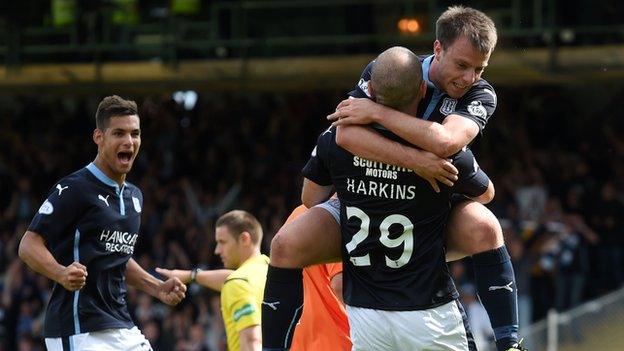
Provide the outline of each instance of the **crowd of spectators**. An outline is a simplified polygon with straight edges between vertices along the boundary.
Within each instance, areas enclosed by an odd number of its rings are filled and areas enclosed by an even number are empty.
[[[616,118],[615,99],[604,98],[600,107],[587,107],[567,89],[555,87],[498,90],[500,105],[480,140],[473,146],[477,159],[496,184],[497,194],[489,208],[499,217],[516,270],[522,325],[543,317],[549,308],[563,310],[622,286],[624,271],[624,143],[616,137],[624,128]],[[324,118],[343,97],[343,91],[297,93],[209,93],[176,95],[178,102],[168,94],[134,97],[140,105],[143,144],[128,180],[142,188],[144,199],[141,234],[134,255],[142,266],[153,272],[154,268],[219,268],[220,260],[214,254],[214,219],[231,208],[247,209],[259,218],[265,231],[263,250],[299,200],[301,170],[320,132],[329,125]],[[34,213],[55,181],[92,161],[97,150],[90,137],[99,96],[11,96],[0,101],[0,351],[41,349],[42,316],[52,283],[31,271],[17,257],[17,245]],[[156,350],[224,350],[225,343],[217,293],[192,285],[186,301],[172,309],[144,294],[130,288],[128,298],[133,316]],[[469,258],[451,265],[453,272],[472,318],[478,314]]]

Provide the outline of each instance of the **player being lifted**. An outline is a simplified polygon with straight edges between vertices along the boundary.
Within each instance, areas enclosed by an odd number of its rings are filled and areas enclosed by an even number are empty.
[[[367,128],[350,124],[365,124],[375,121],[415,145],[445,158],[468,145],[484,127],[496,106],[496,97],[493,88],[480,77],[496,44],[496,30],[492,20],[480,11],[459,6],[450,8],[441,15],[436,24],[436,37],[433,55],[421,58],[427,91],[418,108],[418,115],[425,119],[416,119],[409,115],[375,103],[368,98],[367,85],[374,62],[367,66],[356,90],[350,94],[357,98],[343,101],[329,118],[338,120],[337,141],[340,146],[366,159],[394,164],[412,169],[432,183],[437,179],[448,185],[453,177],[439,168],[450,170],[444,161],[384,138]],[[493,214],[483,206],[472,200],[454,204],[446,231],[449,254],[446,259],[455,259],[467,255],[472,255],[479,294],[494,327],[498,350],[512,350],[517,348],[517,311],[515,281],[509,256],[503,242],[500,226]],[[319,231],[315,231],[307,241],[302,234],[295,238],[286,227],[273,240],[266,296],[273,296],[272,271],[291,268],[291,278],[279,283],[282,288],[297,291],[291,286],[299,284],[297,267],[329,260],[336,254],[329,248],[321,248],[318,253],[310,246],[310,242],[320,242]],[[273,323],[265,323],[264,335],[282,336],[285,328],[282,321],[289,317],[268,316],[264,319],[274,319]],[[331,222],[322,223],[311,215],[301,218],[331,236]],[[513,291],[499,289],[488,291],[490,286],[510,285]],[[288,295],[285,300],[293,300],[292,305],[296,306],[301,302]],[[280,313],[293,316],[285,307]]]
[[[320,135],[316,148],[302,172],[308,181],[304,186],[304,197],[323,198],[335,189],[340,200],[340,218],[343,247],[343,293],[350,323],[353,350],[395,350],[399,349],[420,350],[476,350],[461,306],[457,300],[458,295],[445,261],[443,230],[450,210],[449,201],[451,193],[455,191],[480,200],[489,201],[493,194],[493,186],[483,171],[479,169],[470,151],[462,151],[452,158],[459,172],[459,177],[453,189],[445,188],[438,194],[410,169],[362,159],[336,145],[335,126]],[[416,55],[403,47],[393,47],[379,55],[372,70],[369,91],[379,102],[412,115],[416,114],[418,103],[425,91],[420,61]],[[400,138],[385,132],[386,137],[401,142]]]

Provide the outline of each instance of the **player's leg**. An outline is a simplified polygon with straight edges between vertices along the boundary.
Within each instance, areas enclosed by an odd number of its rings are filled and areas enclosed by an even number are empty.
[[[309,265],[339,261],[341,256],[341,239],[339,222],[339,200],[331,200],[323,204],[312,208],[282,227],[271,242],[270,262],[267,277],[262,308],[262,322],[263,350],[284,350],[290,347],[294,333],[294,329],[301,315],[303,304],[303,291],[302,268]]]
[[[512,263],[503,239],[502,230],[496,217],[484,205],[471,201],[466,201],[454,205],[450,216],[446,234],[448,251],[447,261],[465,256],[472,256],[478,295],[488,314],[494,331],[498,350],[507,350],[518,341],[517,291]]]

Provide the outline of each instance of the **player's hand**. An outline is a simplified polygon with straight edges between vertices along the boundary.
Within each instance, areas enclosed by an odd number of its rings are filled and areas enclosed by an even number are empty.
[[[75,291],[80,289],[84,286],[86,282],[86,278],[88,274],[85,266],[78,262],[74,262],[64,268],[59,274],[57,281],[60,284],[68,291]]]
[[[173,277],[161,283],[158,288],[158,297],[162,302],[171,306],[177,305],[181,300],[185,298],[186,293],[187,289],[185,285],[177,278]]]
[[[156,272],[168,278],[173,278],[175,277],[179,279],[182,283],[186,284],[190,282],[191,276],[191,271],[189,270],[171,270],[158,267],[157,266],[156,271]]]
[[[443,159],[432,153],[423,150],[419,150],[417,155],[414,159],[407,161],[414,166],[410,167],[415,173],[428,182],[436,193],[440,193],[439,183],[452,187],[458,178],[458,170],[449,159]]]
[[[374,119],[377,114],[377,110],[381,108],[380,105],[367,98],[350,98],[342,101],[337,107],[335,112],[327,116],[328,120],[333,122],[332,125],[334,126],[350,124],[360,124],[358,125],[369,124],[376,121]]]

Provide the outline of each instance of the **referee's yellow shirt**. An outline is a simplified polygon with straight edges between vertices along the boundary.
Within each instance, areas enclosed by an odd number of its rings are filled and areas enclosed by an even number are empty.
[[[266,255],[258,255],[247,260],[227,278],[221,291],[221,308],[226,330],[228,351],[240,351],[239,332],[246,328],[261,324],[261,307],[266,279],[269,259]]]

